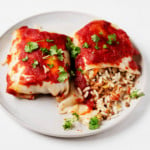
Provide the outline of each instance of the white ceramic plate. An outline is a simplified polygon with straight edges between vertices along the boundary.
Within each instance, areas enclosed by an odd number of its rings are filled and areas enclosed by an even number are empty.
[[[116,125],[128,115],[135,107],[140,100],[133,101],[131,107],[124,110],[118,116],[111,120],[103,122],[102,126],[98,129],[93,131],[86,129],[88,128],[77,123],[77,128],[68,131],[64,131],[62,127],[63,121],[64,116],[59,114],[57,108],[57,104],[54,97],[46,96],[39,96],[36,100],[32,101],[26,100],[21,100],[13,96],[6,93],[6,78],[7,66],[0,66],[0,78],[1,82],[0,87],[0,101],[4,108],[5,107],[7,111],[15,117],[19,123],[20,123],[25,127],[39,133],[51,136],[62,137],[79,137],[91,135],[105,131]],[[11,44],[12,33],[18,28],[26,25],[30,27],[41,26],[45,31],[56,32],[66,34],[72,36],[75,31],[76,31],[89,22],[97,18],[93,16],[81,13],[73,12],[51,12],[48,13],[37,15],[24,20],[11,27],[8,31],[4,33],[0,39],[0,62],[4,61],[9,51]],[[143,68],[143,72],[138,85],[142,91],[145,83],[145,70],[144,63],[142,63]]]

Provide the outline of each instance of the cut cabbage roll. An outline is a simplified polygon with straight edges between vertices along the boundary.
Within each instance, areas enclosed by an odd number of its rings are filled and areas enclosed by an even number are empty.
[[[74,40],[75,44],[80,48],[80,54],[76,57],[75,61],[76,75],[74,82],[77,92],[76,97],[77,101],[80,94],[80,101],[76,102],[68,111],[74,111],[80,114],[83,122],[87,124],[91,117],[96,115],[103,120],[108,119],[122,110],[123,102],[128,108],[130,105],[130,101],[131,99],[130,94],[132,90],[135,86],[135,82],[141,73],[140,69],[139,60],[137,62],[137,58],[140,58],[140,54],[135,48],[129,38],[127,34],[121,29],[120,29],[108,22],[103,20],[97,20],[91,22],[85,26],[75,33]],[[83,108],[81,114],[79,111],[80,106]],[[78,105],[78,110],[73,106]]]

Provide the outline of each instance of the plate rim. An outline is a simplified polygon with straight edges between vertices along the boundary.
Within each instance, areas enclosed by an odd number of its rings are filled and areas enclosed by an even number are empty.
[[[32,18],[44,15],[52,14],[55,13],[53,14],[58,13],[74,13],[83,15],[90,16],[94,18],[101,19],[101,18],[96,15],[90,13],[86,13],[78,11],[74,11],[68,10],[69,11],[62,10],[58,11],[60,10],[56,11],[58,10],[54,11],[50,11],[38,13],[24,18],[22,19],[21,19],[14,24],[9,27],[8,28],[8,29],[7,29],[3,32],[0,34],[0,39],[8,32],[10,31],[8,30],[10,30],[22,22]]]

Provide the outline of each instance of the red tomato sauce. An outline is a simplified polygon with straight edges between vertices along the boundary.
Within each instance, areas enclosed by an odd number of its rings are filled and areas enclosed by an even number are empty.
[[[133,46],[128,36],[123,30],[112,27],[111,23],[101,20],[99,21],[94,21],[88,24],[81,29],[77,32],[76,31],[75,37],[77,38],[79,45],[77,45],[81,47],[81,52],[77,57],[75,61],[75,64],[76,68],[82,67],[83,71],[84,70],[85,64],[83,60],[83,57],[85,57],[87,61],[85,62],[88,64],[94,64],[103,63],[118,64],[120,63],[122,58],[130,56],[139,55],[139,53]],[[78,73],[75,80],[76,82],[76,86],[78,86],[82,89],[86,86],[83,75],[80,74],[82,73]],[[134,70],[139,68],[135,61],[131,61],[129,64],[129,67]],[[97,43],[92,40],[92,35],[94,35],[95,34],[98,36],[100,40],[98,41],[97,45],[100,49],[95,49],[96,44]],[[113,34],[117,35],[116,36],[116,40],[112,40],[112,44],[108,44],[108,36]],[[88,43],[88,48],[82,48],[82,47],[85,42]],[[108,48],[103,48],[104,43],[107,47]],[[83,83],[81,82],[84,81]]]
[[[11,61],[11,55],[7,55],[7,63],[8,65]]]
[[[64,61],[65,60],[61,61],[55,56],[50,56],[50,58],[48,59],[43,59],[43,57],[47,55],[43,54],[40,48],[45,48],[50,49],[50,47],[56,45],[59,50],[61,48],[64,52],[66,49],[66,45],[67,39],[66,41],[67,36],[65,35],[55,33],[51,33],[44,31],[42,31],[42,32],[37,29],[31,29],[26,26],[24,26],[17,30],[17,32],[19,36],[14,40],[12,44],[14,44],[16,40],[17,39],[21,41],[17,44],[17,53],[19,53],[19,62],[17,66],[14,66],[13,70],[17,72],[17,69],[19,69],[19,65],[22,67],[22,66],[25,67],[25,68],[22,74],[28,76],[28,81],[26,77],[21,75],[20,82],[20,84],[31,86],[29,85],[35,85],[37,84],[42,85],[43,80],[44,81],[48,81],[52,83],[58,83],[59,72],[58,67],[61,66],[67,71],[68,69],[65,64]],[[25,45],[29,42],[37,42],[39,47],[39,48],[31,52],[32,53],[25,52]],[[38,65],[34,69],[32,65],[34,62],[34,60],[38,61]],[[47,65],[48,64],[52,63],[51,62],[53,63],[54,67],[50,69]],[[49,71],[45,73],[43,66],[44,64],[49,70]],[[23,61],[21,60],[27,56],[28,58],[28,60],[27,61]],[[47,42],[46,39],[53,40],[55,40],[51,42]],[[12,57],[9,57],[8,62],[12,61],[9,59]],[[65,55],[63,54],[62,54],[63,56]]]
[[[75,84],[76,87],[80,87],[81,91],[82,90],[87,86],[86,79],[85,79],[83,74],[79,71],[76,71]]]
[[[133,46],[128,36],[123,30],[112,27],[111,23],[101,20],[99,21],[94,21],[88,24],[77,32],[75,35],[79,42],[79,46],[82,47],[82,45],[86,42],[88,43],[89,47],[87,48],[81,48],[81,52],[80,54],[77,58],[76,64],[77,66],[82,65],[84,66],[80,60],[82,59],[78,58],[79,57],[83,57],[83,56],[87,58],[87,64],[105,63],[111,63],[113,64],[120,61],[123,57],[138,55],[139,53]],[[96,49],[95,48],[96,43],[92,40],[91,36],[93,35],[96,34],[100,39],[98,43],[99,50]],[[115,34],[116,36],[116,41],[113,41],[111,45],[107,44],[108,39],[108,35],[112,35],[110,34]],[[132,69],[138,69],[135,66],[132,68],[132,65],[130,66]],[[104,43],[105,44],[107,45],[107,48],[103,48]]]

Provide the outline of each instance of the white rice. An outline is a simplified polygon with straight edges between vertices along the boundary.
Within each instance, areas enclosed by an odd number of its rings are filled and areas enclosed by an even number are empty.
[[[80,88],[78,87],[77,89],[80,95],[82,95],[82,92]]]
[[[89,85],[88,87],[84,88],[83,92],[87,92],[86,91],[90,90],[90,89]]]
[[[84,98],[87,98],[89,94],[89,92],[87,90],[85,94],[84,93]]]
[[[77,88],[79,93],[84,96],[85,100],[89,95],[90,94],[94,100],[96,104],[96,108],[99,112],[102,117],[102,119],[110,119],[111,117],[112,116],[118,113],[122,110],[122,105],[124,101],[127,107],[129,107],[131,99],[130,98],[128,91],[132,89],[134,86],[136,78],[136,76],[123,70],[116,68],[109,67],[109,68],[100,69],[94,77],[94,71],[92,70],[88,71],[86,75],[86,76],[88,79],[87,81],[89,86],[85,87],[81,92],[81,88]],[[92,84],[89,83],[93,82],[92,83]]]

